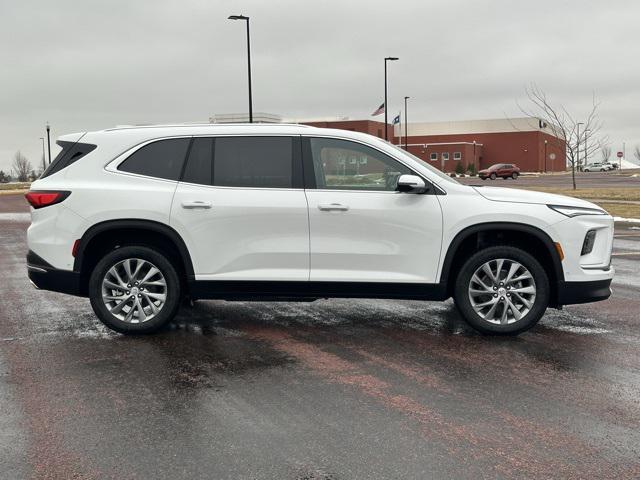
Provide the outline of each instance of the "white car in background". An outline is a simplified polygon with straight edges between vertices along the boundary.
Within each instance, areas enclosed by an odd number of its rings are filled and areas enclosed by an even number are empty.
[[[270,300],[305,301],[326,297],[444,300],[452,297],[462,316],[481,333],[516,334],[534,326],[549,307],[603,300],[610,296],[613,218],[595,204],[575,198],[517,189],[465,186],[396,146],[367,134],[295,125],[211,125],[206,124],[115,128],[63,136],[58,143],[63,149],[27,194],[33,220],[28,230],[27,272],[37,288],[88,297],[97,316],[112,329],[126,333],[153,333],[173,319],[183,299]]]
[[[603,172],[608,171],[613,169],[613,167],[610,163],[606,163],[594,162],[595,163],[588,164],[584,167],[583,171],[586,172],[591,172],[598,171]]]

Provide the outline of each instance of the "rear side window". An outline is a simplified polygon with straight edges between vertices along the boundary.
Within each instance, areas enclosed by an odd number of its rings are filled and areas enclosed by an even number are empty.
[[[213,170],[213,185],[220,186],[245,187],[280,188],[291,188],[293,184],[293,139],[289,137],[219,137],[215,139]]]
[[[136,151],[123,162],[119,165],[118,170],[131,173],[164,179],[173,180],[178,180],[180,175],[191,138],[180,138],[178,139],[169,139],[156,141],[146,145]]]
[[[40,178],[44,178],[57,172],[67,167],[92,151],[97,147],[93,144],[75,142],[59,141],[57,143],[62,149],[48,167],[44,171]]]
[[[190,149],[189,155],[183,176],[182,181],[197,184],[212,185],[213,180],[212,176],[213,168],[212,170],[213,160],[214,142],[213,138],[194,138],[193,142]]]

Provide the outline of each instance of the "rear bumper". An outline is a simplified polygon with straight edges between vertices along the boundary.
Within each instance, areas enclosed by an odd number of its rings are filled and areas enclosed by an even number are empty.
[[[559,282],[558,289],[558,305],[565,305],[587,303],[595,302],[605,300],[610,297],[612,292],[610,287],[612,279],[581,282]]]
[[[28,276],[30,280],[36,288],[78,296],[84,296],[80,283],[80,274],[76,272],[56,269],[50,265],[40,257],[30,250],[27,256],[27,266]]]

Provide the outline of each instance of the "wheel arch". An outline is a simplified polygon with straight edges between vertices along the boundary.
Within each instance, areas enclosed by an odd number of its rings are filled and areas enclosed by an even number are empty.
[[[551,288],[551,305],[557,305],[557,296],[558,284],[564,280],[564,275],[560,257],[554,243],[547,233],[536,227],[515,222],[488,222],[469,226],[458,232],[450,244],[445,255],[441,271],[440,282],[446,289],[447,295],[451,295],[457,272],[469,255],[489,246],[504,244],[520,248],[532,254],[539,260],[549,277]]]
[[[106,252],[121,245],[144,245],[158,248],[167,254],[177,263],[177,267],[185,274],[185,282],[194,276],[193,264],[189,252],[183,239],[174,229],[167,225],[159,222],[140,219],[121,219],[102,222],[92,226],[84,233],[78,244],[74,264],[74,271],[80,275],[80,282],[81,288],[86,288],[92,269]],[[124,235],[131,237],[124,241]]]

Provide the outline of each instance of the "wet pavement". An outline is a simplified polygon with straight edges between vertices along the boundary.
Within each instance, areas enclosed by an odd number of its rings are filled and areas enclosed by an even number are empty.
[[[24,259],[27,210],[20,196],[0,196],[0,478],[99,478],[215,479],[497,478],[639,478],[640,469],[640,229],[628,226],[617,229],[614,294],[609,301],[549,311],[535,329],[514,339],[482,337],[466,327],[450,303],[365,300],[323,300],[311,303],[269,303],[202,301],[180,312],[178,321],[160,335],[130,338],[112,333],[98,323],[87,300],[33,289],[26,278]]]

